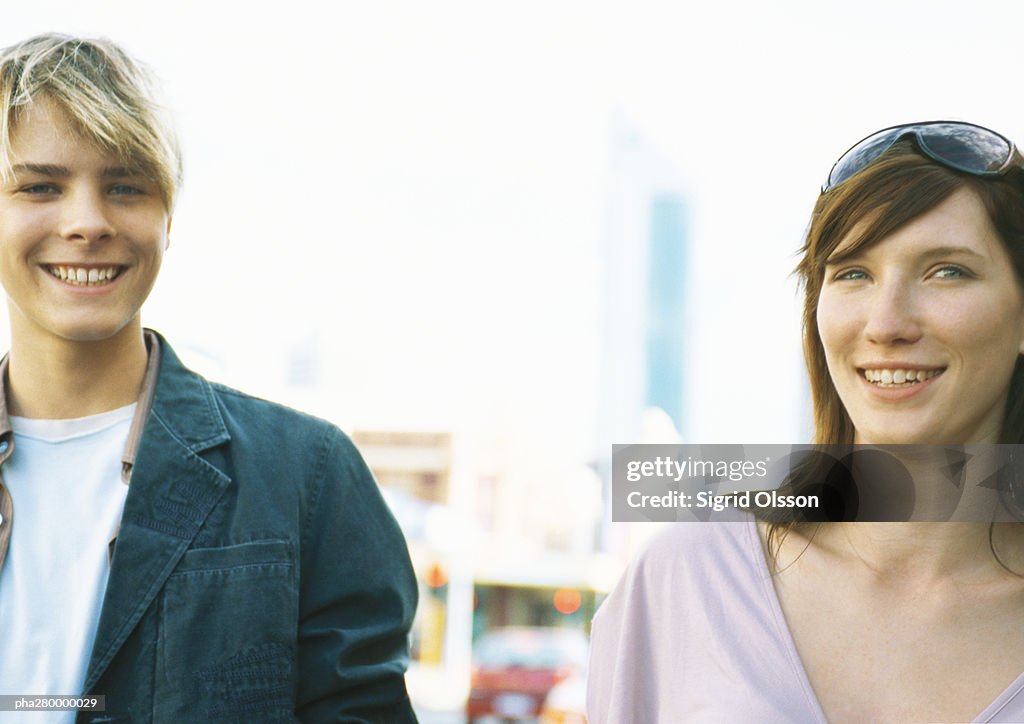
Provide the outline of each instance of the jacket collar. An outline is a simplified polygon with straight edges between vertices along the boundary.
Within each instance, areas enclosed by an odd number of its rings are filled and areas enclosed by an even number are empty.
[[[160,352],[159,366],[161,371],[157,376],[152,405],[152,414],[191,452],[197,453],[228,441],[230,437],[219,409],[216,404],[210,383],[184,366],[165,339],[157,332],[148,329],[144,331],[157,341]],[[146,420],[147,428],[153,422]]]

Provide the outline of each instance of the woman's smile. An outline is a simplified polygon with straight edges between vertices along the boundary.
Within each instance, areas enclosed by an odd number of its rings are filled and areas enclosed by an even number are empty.
[[[908,399],[929,389],[939,376],[944,372],[945,368],[920,368],[897,364],[882,368],[873,367],[858,370],[873,394],[884,400],[901,400]]]

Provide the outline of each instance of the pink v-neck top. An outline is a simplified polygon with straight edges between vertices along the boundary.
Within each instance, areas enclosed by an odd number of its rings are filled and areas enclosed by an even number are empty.
[[[593,621],[587,704],[589,724],[708,722],[827,722],[799,657],[781,609],[752,517],[737,523],[677,523],[658,534],[644,552],[632,562],[616,588],[599,609]],[[1024,672],[998,698],[973,719],[977,722],[1024,722]]]

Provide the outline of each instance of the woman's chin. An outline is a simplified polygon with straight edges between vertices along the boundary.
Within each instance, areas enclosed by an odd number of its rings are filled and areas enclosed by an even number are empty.
[[[941,431],[931,428],[919,426],[915,427],[886,425],[877,427],[859,427],[855,429],[854,442],[859,445],[914,445],[951,444],[943,439],[946,435]]]
[[[901,430],[897,431],[885,430],[855,431],[854,443],[858,445],[941,445],[945,446],[990,443],[998,442],[998,434],[994,433],[990,435],[979,432],[973,434],[963,433],[953,433],[946,431],[930,429],[932,430]]]

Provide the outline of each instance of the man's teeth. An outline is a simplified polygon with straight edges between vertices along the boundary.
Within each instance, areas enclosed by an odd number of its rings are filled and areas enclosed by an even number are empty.
[[[52,275],[73,285],[98,285],[106,283],[118,275],[119,267],[111,267],[99,269],[95,268],[81,268],[58,266],[49,266],[49,271]]]
[[[930,370],[895,369],[864,369],[864,376],[868,381],[884,387],[907,386],[925,381],[943,372],[942,368]]]

